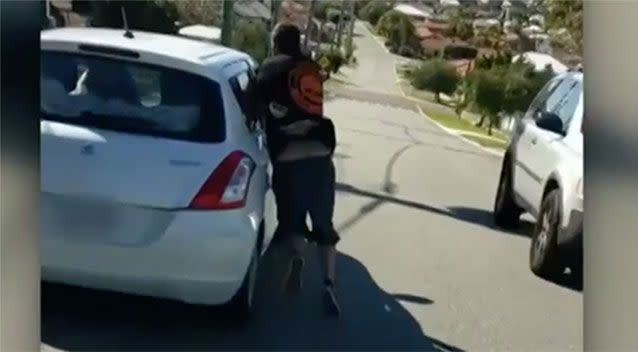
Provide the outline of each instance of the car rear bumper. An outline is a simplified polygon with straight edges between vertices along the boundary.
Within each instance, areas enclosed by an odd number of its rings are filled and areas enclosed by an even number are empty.
[[[197,304],[223,304],[231,299],[242,283],[258,236],[259,222],[257,217],[242,210],[229,210],[218,212],[190,211],[178,212],[168,228],[150,244],[126,246],[92,242],[69,241],[59,236],[53,236],[42,229],[41,252],[42,280],[67,284],[78,286],[171,299]]]

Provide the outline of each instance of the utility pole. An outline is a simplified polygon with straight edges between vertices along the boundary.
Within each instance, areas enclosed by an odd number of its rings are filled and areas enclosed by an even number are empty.
[[[305,30],[304,45],[303,43],[304,49],[307,53],[308,51],[308,47],[314,21],[314,13],[316,2],[318,0],[310,0],[310,4],[308,12],[307,21]]]
[[[223,0],[223,8],[222,12],[223,16],[222,25],[221,41],[223,46],[227,46],[227,47],[231,45],[232,37],[232,33],[234,9],[233,10],[234,0]]]
[[[272,36],[272,34],[278,22],[279,12],[279,11],[281,4],[281,0],[270,0],[271,11],[270,22],[270,32]],[[271,40],[269,40],[267,44],[268,52],[270,54],[272,54]]]
[[[346,54],[349,56],[352,55],[353,51],[353,39],[354,35],[355,17],[355,1],[352,1],[348,4],[350,4],[349,18],[350,22],[349,23],[349,27],[347,45],[347,50]]]
[[[341,49],[344,23],[344,18],[345,14],[346,6],[348,3],[348,1],[341,0],[341,6],[338,24],[338,28],[337,43],[338,48]]]

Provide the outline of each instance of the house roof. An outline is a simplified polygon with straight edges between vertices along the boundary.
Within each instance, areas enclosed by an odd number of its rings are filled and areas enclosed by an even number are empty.
[[[425,19],[431,17],[431,14],[426,12],[411,5],[407,4],[399,4],[394,7],[394,10],[404,14],[411,17],[417,17]]]
[[[200,39],[215,41],[219,41],[221,38],[221,29],[217,27],[200,25],[193,25],[181,28],[178,32],[180,35],[193,38]]]
[[[270,6],[272,6],[271,1],[255,0],[235,0],[235,3],[233,5],[233,9],[235,13],[243,17],[254,18],[259,18],[269,20],[271,16],[271,10]]]
[[[429,20],[428,20],[423,24],[431,31],[438,31],[445,30],[449,28],[449,24],[447,23]]]
[[[420,39],[424,39],[432,37],[434,35],[432,31],[431,31],[425,26],[418,26],[416,29],[416,34],[419,38]]]

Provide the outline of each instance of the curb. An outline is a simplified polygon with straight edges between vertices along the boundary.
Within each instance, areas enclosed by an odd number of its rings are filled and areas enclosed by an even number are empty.
[[[442,130],[447,133],[456,137],[466,143],[474,146],[482,151],[495,156],[503,157],[506,151],[501,151],[490,148],[483,147],[478,143],[470,140],[462,136],[461,133],[456,130],[448,128],[431,118],[424,112],[421,107],[417,103],[417,108],[420,114],[426,118],[437,126]]]

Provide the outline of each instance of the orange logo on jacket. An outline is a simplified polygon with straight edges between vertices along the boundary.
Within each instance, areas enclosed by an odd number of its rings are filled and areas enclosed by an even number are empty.
[[[300,108],[310,114],[321,116],[323,115],[323,81],[319,70],[314,63],[305,62],[297,65],[289,74],[289,88],[292,99]]]

